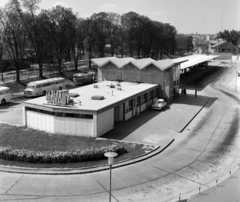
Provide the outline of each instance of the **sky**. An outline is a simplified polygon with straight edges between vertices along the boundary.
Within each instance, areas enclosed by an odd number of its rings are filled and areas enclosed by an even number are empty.
[[[90,17],[92,14],[100,12],[114,12],[121,15],[132,11],[148,17],[152,20],[159,21],[163,23],[169,23],[175,27],[178,33],[191,34],[189,33],[210,34],[215,34],[226,29],[227,30],[235,30],[240,31],[240,0],[42,0],[40,6],[41,9],[48,9],[54,6],[59,5],[72,8],[76,12],[78,12],[79,16],[85,18]],[[10,0],[0,0],[0,6],[3,7]]]

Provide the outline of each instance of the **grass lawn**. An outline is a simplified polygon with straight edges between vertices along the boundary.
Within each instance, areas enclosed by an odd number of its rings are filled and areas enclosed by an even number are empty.
[[[4,147],[9,146],[13,149],[25,149],[33,151],[72,151],[81,149],[92,148],[98,148],[111,145],[115,142],[123,146],[128,152],[118,156],[114,161],[117,162],[135,158],[148,152],[149,152],[149,147],[143,147],[146,145],[140,144],[119,142],[117,141],[98,138],[94,138],[62,135],[51,134],[36,130],[25,128],[27,127],[19,127],[6,124],[0,124],[0,147]],[[34,164],[22,162],[13,161],[9,161],[0,159],[0,164],[5,165],[9,165],[29,167],[42,168],[78,168],[96,166],[100,165],[107,164],[107,159],[100,160],[94,161],[89,161],[76,163],[56,164]]]

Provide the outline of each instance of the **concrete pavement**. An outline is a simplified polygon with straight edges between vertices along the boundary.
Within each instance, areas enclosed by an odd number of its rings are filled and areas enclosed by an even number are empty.
[[[133,140],[139,135],[139,141],[162,145],[160,136],[174,137],[175,141],[164,151],[146,160],[127,166],[113,169],[112,201],[178,201],[180,194],[182,199],[187,198],[198,192],[200,186],[202,191],[209,189],[214,184],[210,184],[218,177],[227,174],[230,168],[234,167],[239,163],[240,141],[239,127],[240,123],[239,116],[240,111],[239,106],[239,95],[225,90],[213,85],[208,85],[198,98],[194,98],[192,91],[188,91],[188,95],[185,97],[181,96],[182,102],[171,105],[169,109],[150,118],[146,121],[145,117],[137,117],[143,127],[142,134],[138,128],[131,128],[131,124],[127,125],[126,131],[132,131],[126,136],[121,135],[117,138],[124,140]],[[41,175],[21,174],[0,172],[0,199],[7,201],[19,200],[26,201],[108,201],[109,171],[105,170],[100,172],[77,175]],[[183,125],[182,120],[190,114],[196,106],[193,100],[207,97],[208,101],[205,105],[192,120],[180,133],[179,127],[175,127],[174,130],[169,129],[170,125],[174,126],[177,124]],[[158,127],[162,115],[168,117],[167,112],[171,113],[171,109],[175,110],[176,116]],[[148,132],[153,133],[146,140],[143,133]],[[151,124],[157,124],[156,129],[150,129]],[[191,100],[193,105],[183,103]],[[146,112],[148,118],[151,115]],[[174,124],[168,122],[173,120]],[[178,116],[179,121],[176,120]]]

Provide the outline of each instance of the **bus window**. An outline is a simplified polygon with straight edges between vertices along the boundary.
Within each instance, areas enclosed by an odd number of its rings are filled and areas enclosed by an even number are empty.
[[[31,89],[35,88],[35,86],[31,84],[28,84],[26,88],[33,88]]]

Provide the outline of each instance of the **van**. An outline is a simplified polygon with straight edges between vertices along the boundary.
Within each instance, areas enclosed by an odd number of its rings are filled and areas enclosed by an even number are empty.
[[[0,87],[0,99],[1,105],[7,104],[6,103],[11,101],[11,96],[10,89],[7,87]]]

